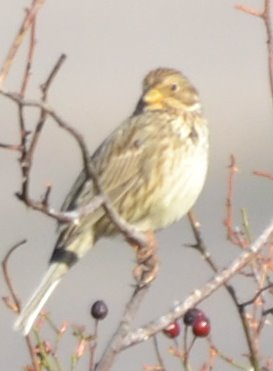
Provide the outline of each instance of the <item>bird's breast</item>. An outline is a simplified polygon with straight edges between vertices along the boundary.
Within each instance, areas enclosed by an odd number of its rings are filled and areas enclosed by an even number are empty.
[[[142,219],[138,224],[139,229],[144,230],[150,229],[155,230],[163,228],[181,219],[192,207],[196,201],[203,187],[206,176],[208,164],[208,137],[206,125],[199,127],[194,127],[194,129],[189,131],[186,137],[181,135],[180,140],[173,141],[159,150],[155,168],[151,170],[149,179],[150,179],[148,188],[152,195],[152,199],[147,217]]]

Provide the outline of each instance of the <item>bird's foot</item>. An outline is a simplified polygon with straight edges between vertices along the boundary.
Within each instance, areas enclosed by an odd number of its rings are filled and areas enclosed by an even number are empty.
[[[146,232],[147,241],[147,245],[144,247],[138,246],[134,246],[136,250],[136,265],[133,271],[133,275],[138,285],[142,287],[151,283],[157,276],[159,269],[159,260],[157,254],[156,255],[157,250],[157,246],[155,236],[153,232]]]

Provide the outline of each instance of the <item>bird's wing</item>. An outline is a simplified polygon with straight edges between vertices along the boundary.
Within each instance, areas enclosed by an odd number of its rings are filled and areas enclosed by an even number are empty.
[[[143,134],[135,129],[135,125],[130,125],[130,121],[124,123],[121,127],[112,133],[101,145],[94,154],[91,159],[95,168],[104,190],[114,204],[131,188],[136,181],[140,181],[140,174],[141,159],[143,155],[144,142],[143,139]],[[92,179],[86,181],[86,172],[82,171],[67,196],[62,206],[62,210],[72,210],[85,205],[91,202],[95,195]]]

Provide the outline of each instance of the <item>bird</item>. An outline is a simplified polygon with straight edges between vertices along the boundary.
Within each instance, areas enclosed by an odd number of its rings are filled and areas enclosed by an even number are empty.
[[[141,95],[132,114],[111,133],[99,146],[90,158],[101,184],[113,207],[121,217],[139,232],[156,231],[163,229],[178,221],[189,212],[195,203],[203,188],[206,178],[209,159],[209,135],[208,124],[203,114],[199,93],[186,76],[177,69],[160,67],[149,72],[144,78]],[[104,209],[101,207],[95,211],[82,215],[76,223],[61,224],[55,247],[51,256],[48,269],[37,288],[17,318],[13,327],[25,336],[29,334],[41,310],[52,293],[63,277],[96,243],[102,237],[112,237],[119,233],[115,226]],[[62,207],[63,211],[76,210],[89,204],[98,193],[91,179],[87,177],[86,172],[82,170],[65,199]]]

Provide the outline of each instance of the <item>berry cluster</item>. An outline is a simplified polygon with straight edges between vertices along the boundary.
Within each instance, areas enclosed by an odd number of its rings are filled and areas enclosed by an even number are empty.
[[[210,322],[208,318],[204,313],[204,312],[199,309],[195,308],[192,308],[187,311],[184,316],[183,319],[185,326],[191,326],[194,336],[199,337],[205,337],[209,335],[211,329]],[[163,330],[163,333],[170,338],[175,338],[180,335],[181,330],[180,325],[178,321],[174,321]]]
[[[187,311],[184,316],[183,320],[185,325],[187,326],[191,326],[192,328],[193,334],[198,337],[205,337],[209,335],[211,327],[210,326],[210,322],[208,318],[204,313],[204,312],[196,308],[192,308]]]

